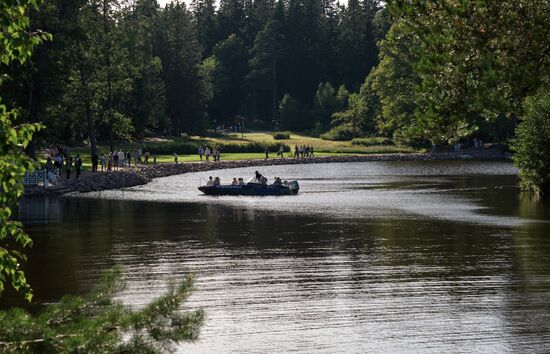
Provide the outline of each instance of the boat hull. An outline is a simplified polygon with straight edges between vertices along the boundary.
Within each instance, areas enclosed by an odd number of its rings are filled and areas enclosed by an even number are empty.
[[[292,189],[286,186],[270,185],[246,184],[248,185],[232,185],[210,186],[202,186],[197,189],[207,195],[229,195],[260,196],[273,196],[294,195],[298,193],[298,188]]]

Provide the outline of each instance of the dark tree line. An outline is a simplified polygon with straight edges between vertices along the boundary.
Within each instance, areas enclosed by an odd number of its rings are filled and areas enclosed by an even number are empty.
[[[161,8],[156,0],[48,0],[43,3],[40,12],[31,13],[31,26],[51,33],[54,39],[39,46],[29,61],[23,65],[1,66],[0,71],[11,77],[1,87],[3,100],[11,107],[20,107],[19,119],[30,122],[43,122],[47,128],[40,134],[49,141],[89,141],[93,151],[97,139],[110,142],[131,137],[141,138],[150,132],[167,134],[200,133],[212,125],[232,124],[235,116],[242,116],[261,127],[306,130],[328,128],[335,105],[320,113],[319,90],[334,90],[334,101],[337,89],[356,91],[378,61],[377,41],[383,38],[390,24],[384,9],[376,0],[350,0],[346,7],[331,0],[221,0],[217,8],[213,0],[194,0],[189,7],[182,3],[174,2]]]

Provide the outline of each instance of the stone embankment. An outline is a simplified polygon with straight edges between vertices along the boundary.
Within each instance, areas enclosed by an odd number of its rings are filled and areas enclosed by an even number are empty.
[[[505,157],[501,154],[485,152],[481,154],[459,154],[455,153],[425,154],[381,154],[345,156],[332,156],[297,159],[288,158],[282,159],[277,158],[265,160],[261,159],[247,160],[208,162],[168,163],[153,165],[140,165],[136,167],[127,167],[114,172],[86,172],[78,179],[63,180],[60,184],[46,188],[41,187],[25,188],[25,196],[60,195],[78,192],[82,193],[96,191],[119,189],[146,184],[155,178],[163,177],[192,172],[197,172],[221,169],[261,166],[322,163],[349,162],[388,161],[452,160],[467,159],[501,159]]]

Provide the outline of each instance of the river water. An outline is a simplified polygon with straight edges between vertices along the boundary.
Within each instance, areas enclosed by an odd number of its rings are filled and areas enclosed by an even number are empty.
[[[301,190],[299,196],[271,197],[211,197],[200,195],[196,188],[203,177],[220,176],[223,182],[235,177],[250,177],[258,167],[196,173],[157,179],[145,186],[73,197],[23,200],[19,215],[35,242],[26,267],[38,303],[54,302],[65,293],[81,294],[90,290],[97,282],[100,273],[116,264],[122,265],[127,288],[119,296],[125,302],[140,307],[164,291],[168,279],[190,272],[197,277],[196,288],[186,306],[205,309],[206,319],[198,342],[181,344],[176,351],[213,353],[232,352],[446,352],[550,352],[550,203],[520,195],[517,186],[517,171],[506,162],[374,162],[277,166],[261,168],[262,174],[300,180]]]

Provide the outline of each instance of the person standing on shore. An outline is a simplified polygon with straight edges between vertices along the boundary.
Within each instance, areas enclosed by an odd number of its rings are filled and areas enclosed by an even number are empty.
[[[153,154],[153,164],[156,165],[157,163],[157,158],[156,154]]]
[[[131,152],[127,151],[125,155],[126,155],[126,159],[128,164],[128,167],[132,167],[131,166],[132,155]]]
[[[209,159],[211,152],[209,147],[207,146],[205,149],[205,153],[206,161],[209,161]]]
[[[284,159],[284,150],[283,145],[280,145],[277,155],[279,155],[281,159]]]
[[[72,157],[68,156],[67,158],[66,165],[66,179],[69,180],[70,178],[70,173],[71,175],[73,161]]]
[[[204,149],[201,145],[198,150],[199,157],[200,161],[202,161],[204,152]]]
[[[216,149],[216,159],[219,163],[220,160],[220,157],[221,153],[219,148],[217,151]]]
[[[55,167],[61,171],[63,164],[63,159],[60,153],[56,153],[58,154],[54,157],[54,167]]]
[[[80,178],[79,177],[81,173],[82,163],[82,161],[80,157],[78,153],[75,159],[76,177],[76,178]]]
[[[214,161],[218,161],[218,150],[216,146],[214,146],[212,150],[212,156],[214,160]]]
[[[176,152],[173,153],[174,157],[174,160],[177,165],[178,163],[178,156]]]
[[[93,154],[92,157],[92,172],[97,172],[98,167],[98,163],[99,157],[97,154]]]
[[[53,169],[53,165],[51,157],[48,157],[45,165],[46,172],[48,172],[52,170]]]
[[[265,152],[265,159],[268,160],[269,158],[269,149],[270,148],[266,147]]]
[[[294,154],[294,159],[299,158],[299,152],[298,145],[295,145]]]
[[[117,171],[118,168],[119,158],[118,154],[115,151],[112,155],[114,171]]]

